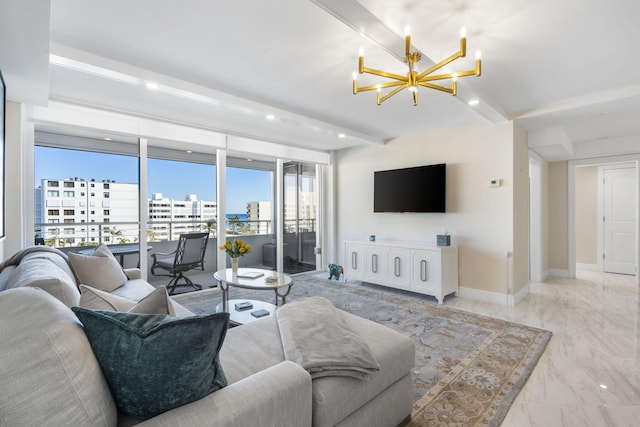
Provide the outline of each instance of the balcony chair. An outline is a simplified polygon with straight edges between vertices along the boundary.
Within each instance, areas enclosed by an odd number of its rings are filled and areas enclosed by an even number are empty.
[[[208,240],[209,232],[199,232],[195,233],[187,233],[181,234],[178,241],[178,245],[175,251],[168,253],[155,253],[151,254],[153,261],[150,272],[154,275],[172,277],[166,286],[171,296],[175,290],[176,286],[191,286],[197,290],[201,289],[201,286],[192,282],[189,278],[183,275],[188,271],[194,269],[199,269],[204,271],[204,258]],[[169,274],[156,274],[155,269],[166,270]],[[178,283],[183,279],[185,283]]]

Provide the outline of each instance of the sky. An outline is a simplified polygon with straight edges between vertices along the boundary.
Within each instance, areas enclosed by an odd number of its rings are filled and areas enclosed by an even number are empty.
[[[39,186],[42,179],[66,179],[76,177],[83,179],[100,181],[109,179],[121,183],[138,183],[138,161],[137,157],[44,147],[36,146],[35,151],[35,186]],[[154,193],[162,193],[164,197],[180,200],[184,200],[186,195],[196,193],[198,200],[216,201],[216,175],[215,166],[190,163],[148,159],[148,199]],[[227,213],[246,213],[246,201],[267,201],[271,199],[270,172],[227,167]]]

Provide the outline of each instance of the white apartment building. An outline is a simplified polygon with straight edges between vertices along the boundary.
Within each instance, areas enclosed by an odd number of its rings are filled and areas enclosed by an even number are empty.
[[[250,202],[247,202],[247,213],[248,225],[250,234],[270,234],[274,233],[272,225],[272,205],[270,201],[254,201]]]
[[[119,183],[109,180],[100,181],[71,178],[65,180],[43,179],[40,186],[35,189],[35,228],[36,238],[52,241],[54,246],[77,246],[86,244],[134,242],[138,234],[138,184]]]
[[[71,178],[66,180],[42,179],[39,187],[35,189],[35,236],[56,247],[106,244],[130,243],[138,240],[139,227],[138,222],[138,184],[120,183],[110,180],[99,181]],[[217,203],[212,201],[198,201],[196,195],[190,194],[182,201],[164,198],[161,193],[154,193],[149,201],[149,220],[150,240],[170,240],[177,239],[180,233],[206,230],[206,221],[217,218]]]
[[[187,195],[183,201],[176,200],[163,197],[162,193],[153,193],[150,201],[149,199],[149,230],[152,231],[151,240],[174,240],[178,238],[181,233],[200,231],[206,230],[206,222],[210,220],[216,220],[217,214],[217,203],[214,201],[199,201],[194,193]],[[210,231],[215,234],[215,225]]]

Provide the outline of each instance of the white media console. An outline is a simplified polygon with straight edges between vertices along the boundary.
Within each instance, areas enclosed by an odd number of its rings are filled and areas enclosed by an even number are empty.
[[[345,241],[344,276],[345,280],[351,279],[358,280],[433,296],[442,304],[445,296],[453,293],[458,294],[458,249],[454,246],[446,246],[440,247],[411,242],[381,241],[377,242],[363,241]]]

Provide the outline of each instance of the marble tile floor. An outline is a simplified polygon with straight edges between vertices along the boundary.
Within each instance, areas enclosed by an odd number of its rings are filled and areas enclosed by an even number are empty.
[[[550,330],[554,335],[535,369],[513,404],[503,422],[502,427],[569,427],[640,426],[640,307],[639,290],[635,283],[635,276],[612,274],[590,271],[579,271],[576,279],[550,278],[543,283],[532,283],[530,295],[514,308],[475,301],[459,297],[447,299],[444,304],[468,311]]]
[[[578,271],[576,279],[550,278],[543,283],[531,283],[529,296],[515,307],[476,301],[461,297],[446,297],[445,305],[471,312],[550,330],[554,334],[539,362],[502,423],[502,427],[640,427],[640,290],[635,284],[635,276],[612,274],[590,271]],[[201,273],[192,278],[206,287],[213,285],[212,274]],[[167,280],[156,277],[157,285]]]

